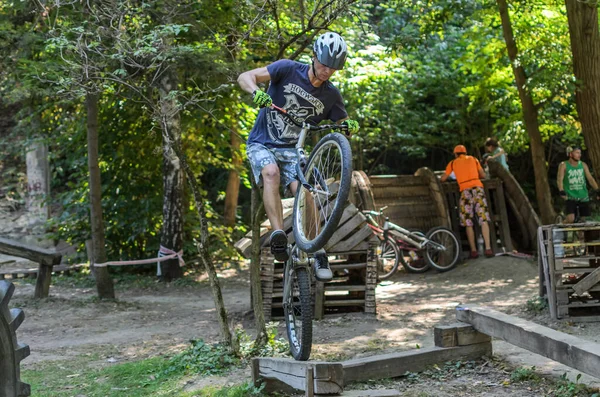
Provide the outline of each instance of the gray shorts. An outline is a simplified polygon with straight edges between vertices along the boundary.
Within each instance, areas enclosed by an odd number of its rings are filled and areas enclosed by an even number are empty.
[[[277,164],[279,167],[282,187],[288,188],[289,184],[295,181],[297,176],[296,171],[297,158],[295,148],[268,148],[262,144],[252,143],[247,145],[246,150],[247,155],[250,162],[254,177],[256,182],[259,187],[263,186],[261,172],[264,167],[269,164]]]

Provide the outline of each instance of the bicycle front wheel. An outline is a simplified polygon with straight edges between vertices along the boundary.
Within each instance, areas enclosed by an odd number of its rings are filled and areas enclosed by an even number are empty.
[[[286,269],[285,277],[290,277],[290,280],[286,280],[286,284],[290,282],[284,301],[284,313],[289,344],[291,353],[295,360],[302,361],[308,360],[311,351],[312,343],[312,327],[313,311],[311,302],[310,281],[309,274],[306,268],[299,267],[289,271]]]
[[[432,228],[427,234],[427,238],[431,241],[426,246],[426,257],[430,265],[440,272],[448,271],[454,268],[458,261],[460,253],[460,246],[458,240],[452,231],[444,227]]]
[[[399,265],[400,257],[399,250],[394,240],[389,235],[387,238],[382,240],[379,245],[377,258],[378,260],[378,264],[379,280],[385,280],[391,277],[396,272]]]
[[[352,165],[352,155],[348,140],[342,135],[338,133],[331,133],[322,138],[311,153],[304,174],[305,179],[316,191],[311,192],[302,186],[298,187],[294,204],[293,231],[296,245],[304,252],[313,253],[324,247],[337,228],[348,198],[351,183]]]

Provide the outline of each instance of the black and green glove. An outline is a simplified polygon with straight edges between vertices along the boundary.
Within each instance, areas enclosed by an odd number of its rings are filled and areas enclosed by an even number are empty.
[[[342,125],[346,127],[347,132],[351,135],[356,133],[359,131],[360,127],[358,122],[354,120],[348,119],[343,122],[342,121]]]
[[[273,101],[269,94],[261,90],[255,90],[253,93],[253,102],[260,107],[270,107]]]

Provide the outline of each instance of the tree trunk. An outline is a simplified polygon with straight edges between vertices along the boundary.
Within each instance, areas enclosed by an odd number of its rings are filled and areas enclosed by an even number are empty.
[[[163,133],[163,224],[160,242],[161,246],[176,252],[180,251],[183,246],[183,228],[184,224],[183,209],[183,173],[179,159],[172,149],[172,145],[180,146],[181,136],[180,115],[176,100],[168,95],[177,88],[177,77],[171,72],[166,72],[160,81],[159,92],[160,96],[161,126],[167,133]],[[160,276],[166,281],[182,277],[183,273],[177,258],[160,262]],[[174,140],[169,143],[168,139]]]
[[[600,169],[600,41],[597,6],[589,4],[576,0],[565,0],[573,58],[573,66],[574,74],[579,84],[575,94],[577,110],[581,124],[582,131],[591,161],[597,175]]]
[[[527,77],[523,68],[517,60],[518,50],[513,33],[506,0],[497,0],[502,23],[503,33],[507,48],[508,54],[513,70],[521,102],[526,129],[529,136],[534,169],[537,201],[543,224],[549,224],[554,223],[555,217],[549,185],[544,148],[539,128],[537,113],[537,109],[530,94],[526,88]]]
[[[88,164],[89,170],[90,200],[91,228],[93,258],[90,262],[90,267],[97,263],[103,263],[107,261],[105,246],[105,238],[103,222],[103,213],[101,205],[101,177],[98,162],[99,158],[98,131],[98,95],[89,93],[86,96],[87,124]],[[96,268],[95,276],[98,295],[101,299],[113,299],[115,298],[112,280],[108,271],[108,267]]]
[[[232,158],[232,168],[230,171],[226,190],[224,216],[224,226],[235,227],[240,185],[240,178],[238,170],[239,170],[242,164],[242,158],[239,152],[241,144],[241,139],[235,130],[232,130],[230,139]]]
[[[256,184],[253,176],[251,175],[252,186],[251,201],[251,209],[252,219],[251,223],[252,231],[251,260],[251,297],[257,334],[255,341],[255,348],[259,348],[265,345],[268,341],[263,304],[263,300],[261,284],[260,267],[260,253],[261,249],[260,244],[260,226],[263,210],[260,190]]]

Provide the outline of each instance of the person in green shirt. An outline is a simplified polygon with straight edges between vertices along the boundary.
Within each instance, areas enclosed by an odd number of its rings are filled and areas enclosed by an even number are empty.
[[[581,147],[574,147],[567,151],[569,159],[560,163],[558,170],[557,183],[560,195],[566,200],[566,218],[564,223],[573,223],[575,219],[575,215],[579,209],[580,220],[584,222],[584,218],[591,215],[589,203],[589,193],[587,188],[586,179],[595,191],[596,196],[599,197],[598,185],[589,170],[588,165],[581,160]]]

